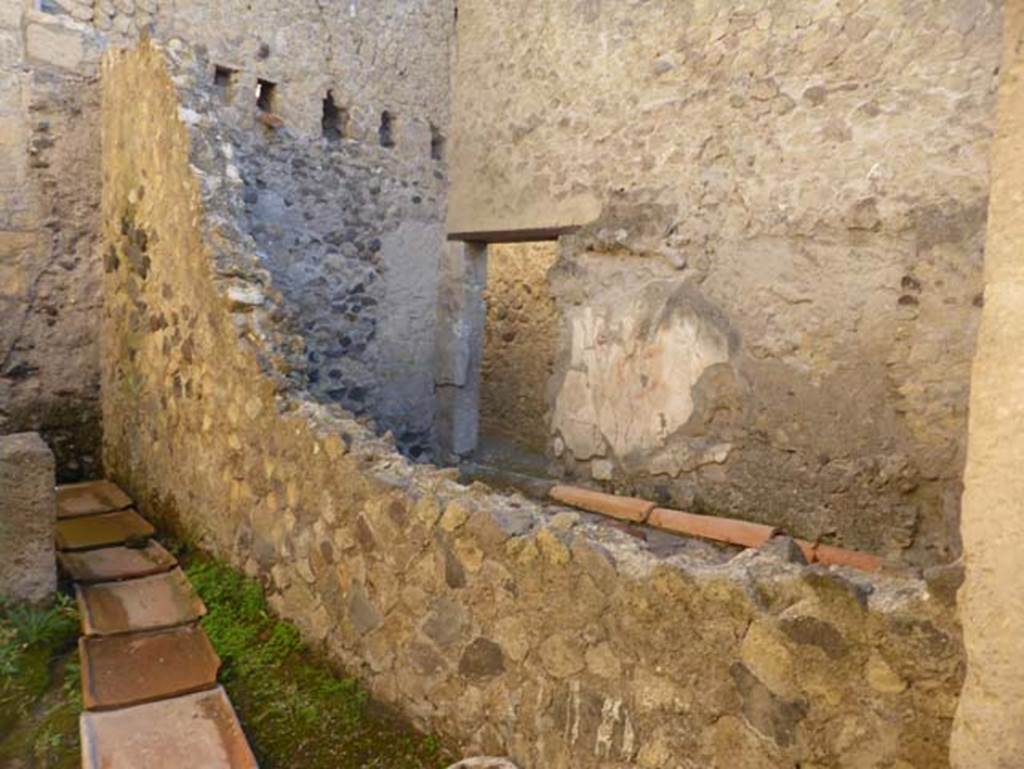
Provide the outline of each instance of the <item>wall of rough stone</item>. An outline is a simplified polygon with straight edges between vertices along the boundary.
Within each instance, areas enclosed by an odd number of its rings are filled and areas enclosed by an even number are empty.
[[[161,517],[259,579],[276,611],[296,622],[308,639],[425,727],[441,731],[468,752],[510,754],[522,767],[597,767],[941,767],[946,765],[948,730],[960,681],[961,655],[947,591],[906,576],[873,576],[795,564],[770,553],[736,553],[652,533],[633,536],[584,515],[455,483],[452,472],[412,463],[336,404],[316,403],[290,375],[305,354],[248,228],[237,150],[204,82],[208,70],[185,43],[109,55],[103,69],[105,307],[102,357],[105,464],[150,516]]]
[[[956,553],[969,367],[980,310],[981,269],[994,86],[999,55],[1000,3],[955,0],[813,3],[755,0],[725,3],[660,0],[643,3],[467,0],[459,5],[450,230],[472,232],[578,225],[583,229],[564,240],[554,282],[566,339],[554,382],[552,447],[571,476],[596,478],[684,505],[776,523],[799,533],[923,562],[948,559]]]
[[[484,296],[486,311],[483,357],[481,362],[480,431],[482,437],[496,439],[513,447],[544,456],[548,443],[547,384],[553,372],[559,332],[558,318],[547,276],[557,257],[557,245],[549,242],[518,244],[497,244],[487,247],[487,278]]]
[[[267,267],[295,315],[307,344],[307,368],[313,394],[326,402],[339,402],[355,413],[377,416],[384,427],[394,430],[402,445],[416,456],[430,451],[434,416],[432,362],[440,253],[443,247],[443,176],[435,179],[427,145],[417,160],[384,158],[393,151],[351,140],[336,148],[313,142],[298,146],[290,137],[271,135],[250,125],[231,138],[240,147],[239,168],[246,185],[247,214]]]
[[[0,601],[42,603],[52,601],[57,588],[57,567],[54,542],[56,533],[55,457],[38,433],[17,433],[0,437],[0,546],[5,556],[0,568]]]
[[[445,146],[449,122],[449,51],[455,13],[451,1],[335,4],[186,0],[160,21],[158,31],[205,47],[212,65],[223,69],[219,114],[237,129],[229,139],[237,149],[251,227],[265,265],[295,316],[306,342],[311,392],[326,402],[339,402],[354,413],[375,417],[382,428],[391,430],[412,456],[426,456],[433,445],[434,382],[432,365],[446,185]],[[269,130],[257,122],[256,80],[273,82],[272,112],[283,120],[284,128]],[[338,114],[335,129],[324,134],[324,103],[329,94]],[[383,113],[390,114],[392,146],[381,146],[380,127]]]
[[[98,89],[95,72],[100,43],[91,28],[66,16],[35,10],[31,3],[12,0],[0,8],[0,433],[39,429],[57,456],[58,478],[70,480],[97,475],[100,446],[97,339],[100,290],[96,252],[100,178],[98,118]]]
[[[99,443],[97,330],[99,257],[94,247],[100,182],[96,66],[101,50],[131,42],[144,33],[161,39],[175,34],[207,49],[212,81],[221,67],[221,115],[238,129],[231,141],[253,148],[243,153],[247,197],[262,255],[309,342],[306,369],[317,397],[338,402],[394,431],[411,455],[425,456],[433,444],[434,384],[431,363],[434,348],[438,267],[443,247],[445,144],[449,121],[449,48],[454,16],[451,2],[321,4],[317,2],[158,2],[154,0],[10,0],[0,14],[0,53],[4,72],[0,98],[4,168],[0,308],[0,430],[41,429],[57,453],[63,479],[96,476]],[[272,110],[285,124],[274,131],[257,122],[256,79],[275,83]],[[339,113],[337,129],[324,139],[323,113],[328,92]],[[392,147],[381,147],[378,130],[385,110],[392,118]]]
[[[307,346],[307,370],[311,392],[325,402],[338,402],[355,413],[376,417],[383,428],[394,430],[401,446],[415,456],[427,456],[433,445],[434,400],[432,367],[440,254],[443,249],[444,178],[441,163],[431,158],[429,142],[410,145],[403,150],[379,147],[375,135],[329,143],[319,136],[304,140],[285,131],[268,131],[256,123],[251,98],[238,110],[236,102],[220,112],[236,129],[229,140],[238,150],[238,168],[246,187],[244,198],[251,231],[258,242],[262,261],[294,314]]]

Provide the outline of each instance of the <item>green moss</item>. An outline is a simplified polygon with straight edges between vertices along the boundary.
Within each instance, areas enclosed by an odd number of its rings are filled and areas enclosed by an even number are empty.
[[[0,765],[16,764],[49,769],[70,769],[77,766],[80,758],[78,720],[81,709],[79,674],[75,641],[78,629],[78,621],[72,601],[62,595],[53,606],[44,608],[19,605],[0,606]]]
[[[221,678],[233,701],[260,762],[267,769],[298,767],[305,769],[367,769],[375,767],[407,769],[442,767],[450,762],[436,738],[420,734],[380,706],[374,704],[356,680],[338,676],[328,663],[302,645],[297,628],[270,615],[258,584],[222,563],[199,557],[187,567],[187,575],[209,609],[203,624],[223,663]]]

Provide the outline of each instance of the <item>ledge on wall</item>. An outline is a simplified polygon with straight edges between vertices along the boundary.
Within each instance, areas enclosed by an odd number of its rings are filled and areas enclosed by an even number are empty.
[[[576,225],[567,225],[524,229],[452,232],[447,235],[447,241],[495,243],[513,243],[547,241],[555,241],[561,236],[575,233],[580,227]]]

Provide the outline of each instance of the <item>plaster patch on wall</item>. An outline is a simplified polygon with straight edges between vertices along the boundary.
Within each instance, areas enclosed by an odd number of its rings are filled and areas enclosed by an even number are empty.
[[[729,360],[729,335],[719,321],[704,310],[688,287],[665,281],[650,283],[630,297],[611,295],[574,310],[568,319],[571,336],[568,366],[555,400],[553,427],[578,461],[611,453],[618,458],[648,452],[660,447],[689,420],[694,410],[693,388],[708,367]]]

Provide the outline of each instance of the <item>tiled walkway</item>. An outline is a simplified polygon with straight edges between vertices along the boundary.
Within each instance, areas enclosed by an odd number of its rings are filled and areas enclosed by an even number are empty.
[[[172,555],[151,538],[155,529],[131,507],[131,499],[108,480],[58,487],[57,544],[61,569],[74,581],[82,623],[79,651],[81,662],[84,711],[80,723],[83,769],[180,769],[187,766],[208,769],[255,769],[256,763],[227,695],[216,682],[220,661],[198,620],[207,611]]]

